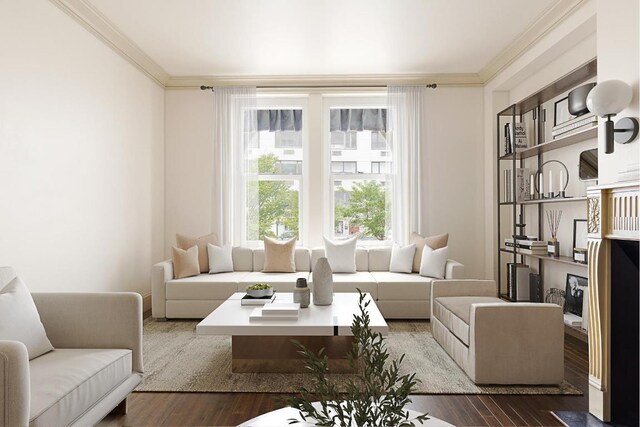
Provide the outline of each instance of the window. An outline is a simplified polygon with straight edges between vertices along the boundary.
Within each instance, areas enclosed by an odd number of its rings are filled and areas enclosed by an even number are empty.
[[[357,132],[353,131],[331,131],[331,148],[335,150],[335,149],[346,150],[357,150]]]
[[[244,212],[238,214],[241,221],[236,234],[239,244],[258,245],[264,236],[280,239],[297,238],[300,245],[310,246],[322,240],[322,236],[337,238],[358,237],[361,244],[378,244],[391,239],[390,226],[391,153],[387,144],[386,121],[386,95],[336,96],[315,93],[306,95],[258,95],[257,136],[246,142],[243,152],[243,165]],[[311,135],[309,129],[319,130]]]
[[[356,170],[357,166],[357,162],[353,161],[331,161],[331,173],[348,173],[353,174],[357,172]]]
[[[330,156],[330,179],[331,209],[330,213],[333,238],[344,238],[356,236],[362,241],[384,241],[390,239],[390,205],[389,200],[391,184],[389,176],[391,157],[388,149],[385,130],[375,128],[384,126],[386,117],[386,109],[380,107],[368,108],[342,105],[334,107],[329,105],[330,145],[328,149]],[[363,130],[335,130],[339,127],[351,127]],[[338,148],[345,151],[334,151]]]
[[[275,131],[275,148],[302,148],[302,133],[299,131]]]
[[[385,150],[388,148],[387,143],[386,136],[386,132],[382,131],[376,131],[371,133],[371,149],[374,150]]]
[[[303,172],[303,130],[290,130],[285,127],[301,127],[303,111],[299,108],[279,106],[275,108],[259,108],[258,113],[258,139],[257,148],[249,148],[247,152],[248,174],[246,182],[247,201],[246,205],[246,230],[245,241],[248,243],[260,241],[265,236],[280,239],[298,238],[300,227],[301,183]],[[293,110],[298,121],[293,125]]]
[[[371,164],[371,173],[374,174],[386,174],[390,173],[390,166],[388,162],[380,162],[372,161]]]

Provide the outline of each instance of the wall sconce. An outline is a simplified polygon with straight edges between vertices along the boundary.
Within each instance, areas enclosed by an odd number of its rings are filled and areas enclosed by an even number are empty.
[[[597,116],[608,119],[605,123],[605,154],[613,153],[614,149],[614,141],[620,143],[625,144],[634,140],[638,134],[638,120],[634,118],[624,117],[614,124],[611,117],[619,113],[628,106],[631,101],[633,96],[632,89],[627,83],[619,80],[607,80],[596,85],[589,93],[586,100],[587,108]]]

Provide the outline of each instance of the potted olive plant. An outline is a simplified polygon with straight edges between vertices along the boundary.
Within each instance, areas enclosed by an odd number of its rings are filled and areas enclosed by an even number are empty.
[[[404,353],[398,360],[389,360],[390,356],[386,348],[382,334],[369,329],[370,319],[367,308],[371,301],[358,289],[360,296],[359,303],[360,315],[355,315],[351,327],[354,343],[347,356],[350,365],[356,373],[355,377],[347,380],[345,393],[339,393],[337,385],[328,380],[329,362],[322,348],[317,354],[307,349],[300,342],[292,341],[303,357],[306,366],[314,376],[313,389],[300,388],[298,395],[285,399],[288,405],[298,410],[303,421],[312,422],[320,426],[413,426],[416,422],[421,424],[428,419],[427,414],[422,414],[410,419],[410,413],[404,407],[411,402],[409,397],[418,381],[415,374],[407,375],[400,375],[400,367],[404,358]],[[300,421],[296,419],[289,419],[292,424]]]

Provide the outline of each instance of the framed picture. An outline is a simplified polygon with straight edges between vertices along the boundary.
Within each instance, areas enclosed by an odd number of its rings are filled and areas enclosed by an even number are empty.
[[[569,109],[569,104],[568,97],[565,97],[554,103],[554,126],[557,126],[563,123],[568,121],[574,117],[570,114]]]
[[[587,219],[574,219],[573,230],[573,260],[580,263],[587,264]]]
[[[564,311],[567,313],[571,313],[576,315],[582,317],[584,299],[587,291],[588,279],[585,277],[578,276],[568,273],[566,278],[565,301]]]

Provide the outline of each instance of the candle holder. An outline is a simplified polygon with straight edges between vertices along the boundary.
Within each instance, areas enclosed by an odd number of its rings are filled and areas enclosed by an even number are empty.
[[[554,159],[555,160],[549,160],[543,163],[540,167],[540,169],[535,172],[534,177],[534,184],[535,190],[539,195],[541,199],[552,199],[558,197],[563,198],[567,197],[565,192],[568,185],[569,179],[568,169],[565,164],[559,161]],[[544,189],[541,193],[540,183],[540,179],[544,180],[544,173],[543,169],[545,165],[550,163],[557,163],[564,168],[565,176],[564,182],[561,189],[557,194],[554,192],[548,192],[545,196]]]

